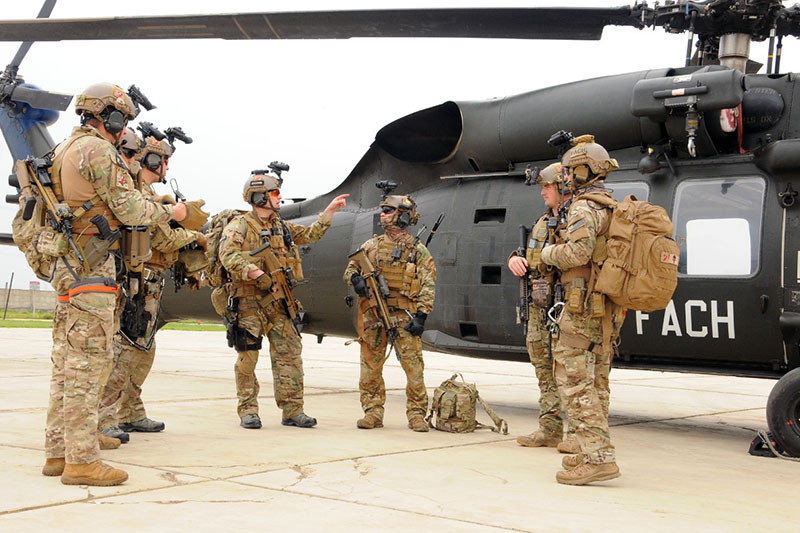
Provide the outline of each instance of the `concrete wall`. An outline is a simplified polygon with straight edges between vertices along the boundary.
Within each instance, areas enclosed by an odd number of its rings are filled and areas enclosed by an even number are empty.
[[[9,299],[8,309],[17,310],[32,310],[34,303],[36,311],[50,311],[54,310],[56,302],[56,295],[55,291],[30,290],[12,289]],[[0,313],[5,306],[8,289],[0,289]]]

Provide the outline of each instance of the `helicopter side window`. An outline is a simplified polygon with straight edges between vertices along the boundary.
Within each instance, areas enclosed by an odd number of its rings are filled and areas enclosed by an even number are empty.
[[[762,178],[737,178],[696,181],[684,181],[677,186],[673,218],[675,239],[680,248],[679,275],[694,277],[708,276],[719,277],[742,277],[754,275],[758,271],[761,239],[761,228],[766,185]]]
[[[605,185],[615,200],[619,202],[623,201],[627,195],[634,195],[637,200],[648,201],[650,186],[645,182],[616,182]]]

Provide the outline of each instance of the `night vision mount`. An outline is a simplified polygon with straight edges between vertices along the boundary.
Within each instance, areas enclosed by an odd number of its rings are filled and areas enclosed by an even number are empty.
[[[132,84],[128,89],[127,92],[137,110],[137,114],[141,110],[140,106],[149,111],[156,108],[150,101],[141,91],[137,86]]]
[[[138,124],[137,128],[142,134],[143,140],[151,136],[160,141],[165,140],[165,138],[174,151],[175,149],[174,141],[179,140],[186,144],[191,144],[194,140],[185,134],[181,127],[171,127],[162,132],[150,122],[143,121]]]
[[[395,181],[387,180],[381,180],[377,182],[376,181],[375,186],[383,191],[382,200],[384,200],[398,187],[399,183]]]

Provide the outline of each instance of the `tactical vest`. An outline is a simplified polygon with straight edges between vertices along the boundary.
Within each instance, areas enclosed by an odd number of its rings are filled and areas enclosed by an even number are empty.
[[[367,252],[368,257],[376,269],[386,280],[390,293],[387,303],[388,307],[400,310],[407,310],[412,313],[416,312],[417,306],[415,300],[420,290],[420,281],[416,271],[416,246],[413,246],[413,238],[406,234],[397,242],[391,242],[384,236],[379,238],[378,247]],[[395,248],[400,251],[399,258],[393,260],[393,252],[396,256]]]
[[[294,241],[288,226],[277,216],[268,222],[263,222],[253,210],[244,215],[243,219],[246,225],[246,230],[241,252],[249,252],[259,248],[263,245],[262,231],[269,232],[269,239],[270,249],[276,256],[282,268],[291,268],[294,275],[295,280],[299,282],[303,280],[302,266],[298,248]],[[251,296],[264,292],[258,289],[256,280],[248,280],[234,279],[233,282],[237,296]],[[260,269],[269,274],[265,259],[261,257],[249,257],[250,261]],[[291,242],[291,246],[287,246],[287,240]]]
[[[60,144],[54,149],[51,176],[54,192],[59,201],[66,202],[73,211],[82,207],[87,210],[80,216],[73,220],[72,227],[74,234],[98,234],[98,228],[89,221],[92,217],[99,214],[106,218],[112,231],[118,229],[121,223],[98,194],[97,190],[78,172],[68,172],[63,176],[62,170],[69,148],[78,140],[84,137],[91,136],[101,138],[90,128],[78,128],[66,141]],[[124,180],[132,188],[132,182],[120,155],[116,154],[116,164],[112,166],[114,173],[113,180]],[[78,161],[68,161],[78,166]]]
[[[151,247],[151,255],[149,259],[145,261],[145,268],[159,271],[163,271],[169,268],[178,260],[179,252],[176,250],[172,252],[163,252]],[[151,199],[155,194],[151,186],[139,177],[139,189],[145,197]],[[134,160],[132,163],[136,163]]]

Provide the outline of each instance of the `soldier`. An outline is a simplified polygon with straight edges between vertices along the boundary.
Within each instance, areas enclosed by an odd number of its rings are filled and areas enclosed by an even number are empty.
[[[99,460],[97,432],[98,390],[112,360],[112,340],[117,288],[116,279],[116,254],[99,255],[95,263],[81,262],[72,248],[65,245],[53,272],[52,283],[60,301],[67,304],[57,307],[53,323],[53,365],[45,444],[47,460],[43,468],[43,475],[60,475],[63,484],[118,485],[127,479],[127,472],[108,466]],[[72,224],[73,240],[84,250],[92,245],[96,247],[103,230],[89,220],[95,215],[102,215],[113,230],[123,224],[148,225],[175,219],[182,220],[196,216],[191,205],[165,206],[148,201],[133,188],[131,178],[115,147],[128,121],[136,116],[136,109],[129,96],[118,86],[101,82],[91,86],[76,97],[75,112],[81,116],[81,126],[74,129],[70,137],[54,149],[52,170],[53,192],[77,214]]]
[[[539,403],[539,429],[530,434],[518,437],[516,443],[528,447],[557,447],[558,452],[576,454],[581,451],[573,430],[568,424],[567,438],[563,434],[563,423],[561,418],[562,404],[553,373],[552,351],[558,341],[558,333],[549,331],[546,315],[548,302],[530,300],[528,308],[526,343],[530,359],[534,367],[540,392]],[[557,238],[563,241],[564,227],[557,225],[558,210],[561,199],[555,185],[560,179],[561,163],[553,163],[540,172],[536,183],[542,186],[541,193],[547,210],[537,221],[532,228],[525,257],[520,257],[515,249],[511,254],[507,263],[510,270],[518,277],[529,276],[532,285],[541,284],[546,287],[546,291],[537,288],[537,294],[552,295],[554,291],[554,268],[540,262],[541,250],[546,246],[554,244]],[[547,222],[552,219],[556,223],[549,227]]]
[[[373,267],[385,278],[390,293],[386,301],[390,313],[398,322],[395,350],[407,378],[406,393],[407,397],[406,412],[409,428],[417,432],[428,432],[428,425],[424,419],[429,404],[424,381],[421,337],[427,317],[434,307],[436,271],[433,259],[427,248],[407,232],[406,228],[417,223],[419,217],[414,200],[409,196],[389,195],[380,204],[381,210],[380,221],[385,233],[370,239],[361,246]],[[382,296],[371,295],[361,271],[355,261],[351,259],[344,273],[344,279],[360,297],[359,304],[358,331],[361,348],[359,389],[362,408],[365,414],[356,424],[361,429],[383,428],[384,405],[386,398],[382,372],[388,340],[379,318],[371,311],[368,298]]]
[[[605,234],[610,223],[611,210],[588,198],[588,194],[610,196],[602,181],[619,166],[602,146],[594,142],[594,136],[584,135],[574,139],[572,148],[565,153],[561,162],[564,167],[560,211],[566,211],[566,236],[541,251],[541,261],[558,269],[565,292],[563,305],[564,309],[559,321],[560,335],[554,354],[556,382],[566,405],[570,424],[574,425],[580,448],[580,454],[565,457],[562,464],[565,469],[557,473],[557,481],[562,484],[579,485],[612,479],[620,476],[608,429],[609,373],[613,354],[612,345],[618,336],[625,311],[593,288],[600,266],[605,259]]]
[[[165,278],[163,273],[178,260],[178,250],[192,243],[204,249],[206,244],[205,236],[201,233],[180,227],[173,228],[168,224],[162,223],[154,227],[151,236],[151,256],[145,262],[142,272],[142,292],[135,296],[141,300],[138,309],[133,298],[125,307],[123,324],[129,324],[134,318],[130,315],[144,311],[145,320],[140,332],[133,332],[130,327],[124,326],[114,335],[114,365],[101,397],[99,426],[105,435],[118,438],[125,443],[129,440],[128,431],[159,432],[165,428],[165,423],[148,419],[141,397],[141,388],[154,362],[156,325]],[[156,196],[151,186],[157,182],[164,182],[173,148],[167,143],[149,136],[143,145],[134,131],[128,127],[119,150],[128,163],[135,178],[135,185],[145,197],[157,202],[175,204],[174,200],[168,195]]]
[[[263,336],[268,336],[275,400],[282,413],[282,425],[309,428],[317,424],[317,420],[303,413],[303,374],[301,354],[302,348],[294,297],[287,293],[282,277],[293,275],[298,281],[302,281],[302,270],[297,245],[317,242],[330,227],[334,213],[345,206],[347,193],[334,198],[314,223],[307,227],[285,221],[279,216],[282,179],[263,170],[255,170],[244,184],[243,199],[252,206],[253,210],[230,221],[224,228],[219,245],[219,260],[231,278],[229,290],[228,341],[237,351],[235,370],[240,426],[249,429],[261,428],[257,399],[260,387],[255,371]],[[280,267],[271,269],[269,263]]]

